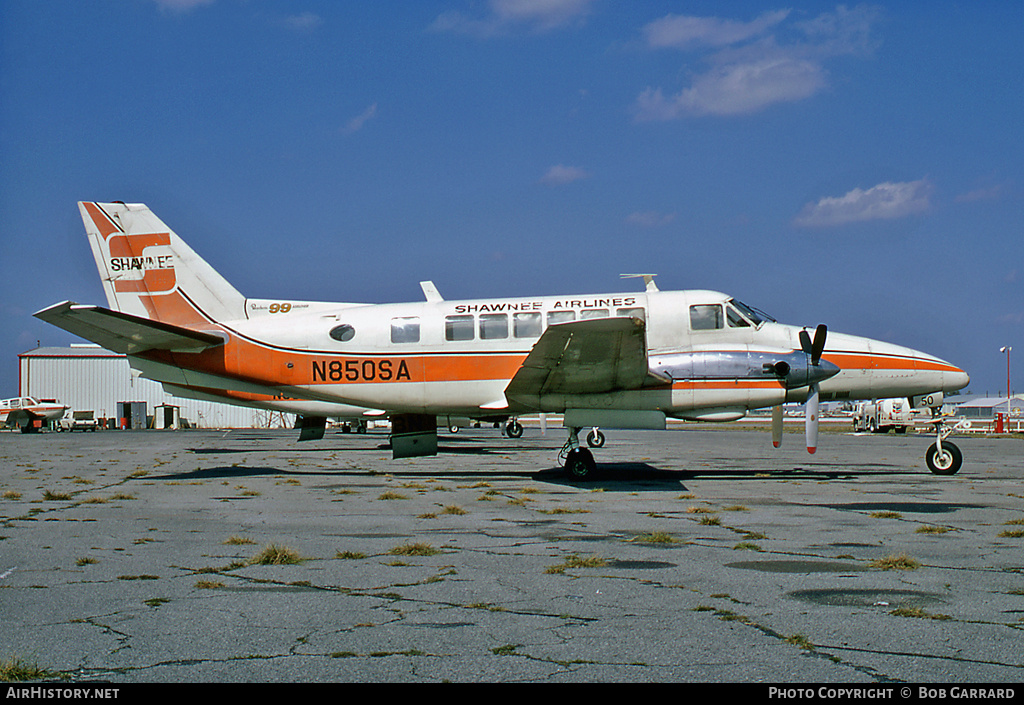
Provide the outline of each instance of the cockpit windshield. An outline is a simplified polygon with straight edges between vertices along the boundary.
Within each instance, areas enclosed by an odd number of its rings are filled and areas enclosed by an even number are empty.
[[[745,304],[735,299],[732,299],[728,302],[737,309],[742,315],[746,317],[758,327],[766,321],[776,322],[776,319],[761,311]]]

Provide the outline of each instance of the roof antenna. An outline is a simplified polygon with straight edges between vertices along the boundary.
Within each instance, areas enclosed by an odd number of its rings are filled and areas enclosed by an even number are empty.
[[[432,281],[422,281],[420,285],[427,302],[438,302],[443,301],[443,298]]]
[[[659,290],[654,280],[655,274],[644,274],[635,273],[631,274],[621,274],[620,278],[643,278],[645,282],[645,287],[647,292],[658,292]]]

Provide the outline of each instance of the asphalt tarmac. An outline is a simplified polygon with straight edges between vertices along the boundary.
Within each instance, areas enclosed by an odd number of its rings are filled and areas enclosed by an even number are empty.
[[[384,434],[329,434],[324,440],[298,444],[296,431],[266,430],[0,434],[0,662],[35,664],[56,680],[113,682],[407,682],[1024,683],[1024,442],[1021,438],[955,438],[966,460],[956,477],[933,476],[924,465],[928,437],[823,432],[817,455],[807,455],[796,429],[774,450],[766,431],[690,425],[663,432],[607,431],[596,480],[571,482],[556,467],[564,431],[528,426],[523,439],[509,440],[490,427],[441,434],[438,457],[392,461]],[[265,554],[285,562],[263,564]]]

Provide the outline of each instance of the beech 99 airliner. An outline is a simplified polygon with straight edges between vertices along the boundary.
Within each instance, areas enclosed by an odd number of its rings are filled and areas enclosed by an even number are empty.
[[[438,417],[463,417],[507,423],[511,435],[516,435],[519,415],[561,413],[569,435],[560,455],[568,474],[581,479],[595,470],[594,454],[578,440],[585,428],[665,429],[667,419],[733,421],[756,409],[772,408],[772,443],[780,445],[783,403],[804,403],[806,446],[811,454],[817,449],[819,401],[907,397],[915,408],[931,408],[936,439],[926,452],[927,466],[936,474],[956,474],[963,460],[959,449],[946,439],[953,429],[937,414],[944,395],[968,385],[966,372],[932,355],[877,340],[784,324],[725,294],[706,290],[660,291],[648,274],[643,292],[573,296],[551,296],[447,301],[426,281],[423,302],[372,304],[253,299],[243,296],[143,204],[81,202],[79,207],[110,308],[64,301],[36,313],[36,317],[128,357],[132,367],[174,393],[301,413],[302,438],[322,438],[327,416],[389,417],[393,457],[436,455]]]

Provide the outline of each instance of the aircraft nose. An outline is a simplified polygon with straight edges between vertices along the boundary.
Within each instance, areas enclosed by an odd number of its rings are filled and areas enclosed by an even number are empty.
[[[950,392],[961,389],[967,386],[970,380],[969,376],[963,369],[955,368],[955,371],[945,372],[943,375],[943,392]]]

